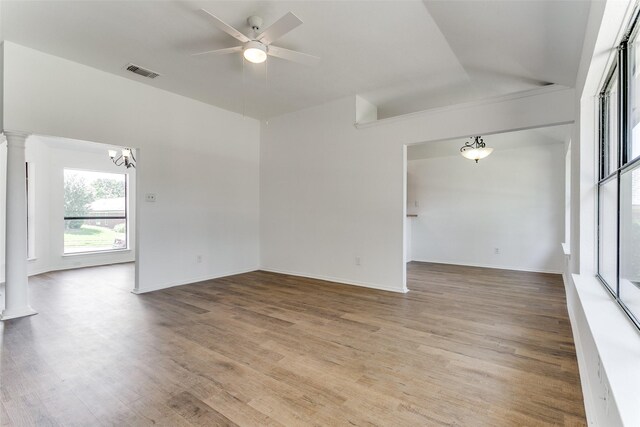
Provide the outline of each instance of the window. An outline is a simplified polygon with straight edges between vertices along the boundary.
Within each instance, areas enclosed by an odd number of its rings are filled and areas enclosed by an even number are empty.
[[[600,170],[598,186],[598,276],[632,321],[640,328],[640,39],[637,28],[637,16],[630,30],[623,40],[617,52],[617,56],[600,94]]]
[[[599,208],[598,212],[599,218],[599,256],[598,271],[607,286],[613,291],[617,291],[617,231],[618,227],[617,208],[617,180],[611,179],[600,185],[599,192]]]
[[[619,101],[617,69],[614,69],[602,101],[602,108],[605,110],[603,140],[603,154],[606,161],[602,166],[603,171],[602,176],[603,178],[615,172],[618,168],[619,120]]]
[[[127,175],[68,169],[64,169],[64,253],[68,254],[120,250],[128,248],[127,220],[128,201],[127,196]]]
[[[630,137],[631,139],[628,149],[630,150],[629,159],[634,159],[640,155],[640,38],[635,35],[629,45],[630,53],[629,51],[630,73],[629,85],[630,107],[630,117],[629,117],[631,133]]]
[[[619,295],[625,305],[636,318],[640,317],[640,165],[625,172],[620,177],[620,262]]]

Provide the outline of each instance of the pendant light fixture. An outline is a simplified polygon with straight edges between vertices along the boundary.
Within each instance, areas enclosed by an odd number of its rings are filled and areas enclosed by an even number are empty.
[[[474,136],[460,148],[461,155],[466,158],[471,160],[475,160],[477,164],[479,162],[477,161],[486,157],[492,153],[493,148],[487,148],[481,136]]]

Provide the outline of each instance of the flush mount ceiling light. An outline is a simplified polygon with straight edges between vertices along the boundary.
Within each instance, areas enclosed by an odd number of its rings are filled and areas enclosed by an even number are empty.
[[[475,160],[478,164],[478,160],[482,159],[488,156],[493,152],[493,148],[487,148],[481,136],[474,136],[460,148],[461,155],[466,158],[471,160]]]
[[[121,154],[118,154],[117,150],[108,150],[108,154],[110,158],[116,166],[121,166],[123,165],[127,168],[135,168],[135,164],[136,160],[133,153],[133,150],[129,148],[124,148],[121,150]]]
[[[245,59],[253,63],[259,64],[265,62],[267,58],[267,47],[262,43],[258,41],[250,41],[245,45],[243,54]]]

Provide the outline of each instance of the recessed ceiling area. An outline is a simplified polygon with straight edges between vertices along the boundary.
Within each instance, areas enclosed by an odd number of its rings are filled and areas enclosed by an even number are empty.
[[[377,105],[380,118],[532,89],[550,84],[574,86],[590,4],[586,1],[299,1],[238,2],[233,1],[9,1],[3,2],[2,26],[4,39],[255,118],[264,119],[343,97],[357,94]],[[196,52],[237,46],[236,40],[219,30],[200,12],[203,7],[239,30],[248,33],[247,16],[256,15],[263,17],[264,29],[291,10],[305,23],[278,40],[277,45],[321,57],[320,64],[312,67],[271,58],[264,64],[243,63],[242,54],[218,56],[190,56]],[[162,76],[151,81],[124,70],[129,62],[157,72]]]
[[[570,141],[572,124],[554,126],[509,132],[499,134],[487,135],[482,136],[487,147],[494,148],[494,153],[498,151],[518,149],[536,145],[559,144],[566,144]],[[466,138],[458,138],[446,140],[427,142],[419,144],[411,145],[407,147],[407,160],[415,160],[439,157],[458,156],[463,160],[467,161],[460,156],[460,148],[470,139]]]

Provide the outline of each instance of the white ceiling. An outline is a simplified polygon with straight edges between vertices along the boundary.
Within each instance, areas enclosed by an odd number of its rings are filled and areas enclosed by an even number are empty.
[[[528,147],[533,145],[537,146],[551,144],[565,144],[570,141],[572,125],[569,124],[510,132],[483,136],[483,139],[487,147],[495,148],[493,150],[508,150]],[[458,156],[460,148],[470,139],[467,138],[453,139],[429,142],[409,146],[407,150],[407,160],[416,160],[428,158],[454,156]]]
[[[492,96],[521,91],[552,83],[574,86],[590,1],[521,0],[499,1],[418,1],[224,1],[4,1],[1,13],[4,39],[257,118],[267,118],[357,93],[379,106],[380,117],[385,117]],[[266,27],[290,10],[305,23],[278,40],[277,45],[319,56],[323,59],[317,67],[308,67],[274,58],[268,60],[266,65],[243,64],[241,55],[191,57],[190,53],[238,45],[237,41],[214,27],[198,10],[201,6],[242,31],[248,32],[246,17],[255,14],[262,16]],[[156,80],[147,80],[123,70],[129,61],[162,74]]]

